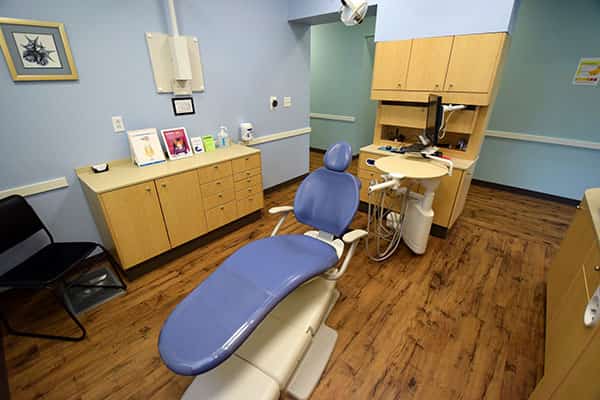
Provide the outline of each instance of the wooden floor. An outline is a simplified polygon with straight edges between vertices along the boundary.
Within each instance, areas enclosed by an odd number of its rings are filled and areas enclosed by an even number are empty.
[[[338,286],[342,296],[326,322],[340,333],[334,354],[312,399],[526,399],[543,371],[545,273],[574,212],[572,207],[473,185],[464,213],[446,240],[431,238],[427,255],[417,257],[404,247],[389,261],[381,263],[370,262],[362,246]],[[81,343],[65,343],[13,337],[5,339],[11,393],[15,399],[175,399],[179,397],[192,379],[175,375],[162,364],[157,351],[157,340],[162,323],[177,303],[233,252],[249,241],[266,236],[277,221],[265,212],[261,219],[131,282],[128,293],[84,315],[83,319],[90,336]],[[20,323],[74,334],[66,318],[47,297],[38,297],[24,304],[16,294],[9,293],[0,298],[3,308],[10,307],[13,318],[26,309],[38,322],[20,320]],[[267,194],[265,208],[292,203],[297,183]],[[290,220],[283,229],[284,233],[303,232],[306,228]],[[365,217],[360,212],[352,226],[364,227]],[[313,154],[310,159],[313,168],[320,163],[321,155]]]

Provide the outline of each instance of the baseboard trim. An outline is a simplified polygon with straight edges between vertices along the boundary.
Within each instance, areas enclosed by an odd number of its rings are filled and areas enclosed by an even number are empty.
[[[472,184],[485,187],[501,190],[513,193],[520,194],[539,199],[553,201],[558,203],[567,205],[572,206],[576,206],[580,204],[580,200],[573,199],[525,189],[481,180],[473,179]]]

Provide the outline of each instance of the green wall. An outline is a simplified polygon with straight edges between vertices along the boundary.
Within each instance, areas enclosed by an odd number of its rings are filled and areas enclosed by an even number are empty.
[[[311,119],[312,130],[310,142],[312,148],[327,149],[329,145],[339,141],[346,141],[352,145],[354,154],[358,153],[360,147],[370,144],[372,141],[377,103],[370,100],[370,91],[374,53],[373,37],[375,28],[375,17],[369,17],[359,26],[350,28],[338,23],[311,26],[311,113],[318,113],[352,116],[356,118],[355,123],[325,120]]]
[[[561,1],[557,0],[525,0],[521,5],[496,104],[489,125],[489,129],[503,131],[600,142],[600,87],[575,86],[571,84],[580,57],[600,57],[600,0]],[[600,187],[600,151],[553,145],[486,137],[475,175],[479,179],[575,199],[581,198],[585,188]]]

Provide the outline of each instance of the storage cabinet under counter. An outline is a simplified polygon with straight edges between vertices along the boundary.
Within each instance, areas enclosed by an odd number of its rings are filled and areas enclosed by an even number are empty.
[[[77,169],[77,173],[104,243],[115,255],[124,269],[129,269],[147,260],[261,209],[264,205],[262,180],[261,155],[259,150],[239,145],[234,146],[184,159],[142,168],[132,165],[130,160],[111,161],[109,172],[94,174],[88,166]]]

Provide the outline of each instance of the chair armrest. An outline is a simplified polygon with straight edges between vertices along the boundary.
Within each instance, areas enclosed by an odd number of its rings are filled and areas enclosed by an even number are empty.
[[[285,213],[293,212],[294,208],[291,206],[281,206],[277,207],[274,207],[269,209],[269,214],[274,215],[278,214]]]
[[[345,234],[342,239],[347,244],[351,244],[350,248],[346,254],[343,263],[341,267],[336,269],[329,272],[325,275],[326,279],[332,280],[336,280],[340,278],[346,271],[359,243],[360,239],[368,235],[368,232],[360,229],[357,229],[352,231]]]
[[[291,212],[295,209],[291,206],[281,206],[279,207],[274,207],[270,209],[269,210],[269,214],[273,215],[282,214],[279,221],[278,222],[271,234],[271,237],[276,236],[279,230],[283,224],[286,218],[289,214]]]
[[[345,243],[350,244],[368,235],[368,234],[369,233],[364,230],[360,229],[355,229],[345,234],[342,239]]]

